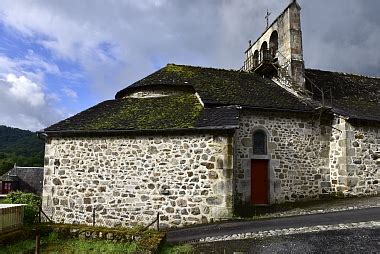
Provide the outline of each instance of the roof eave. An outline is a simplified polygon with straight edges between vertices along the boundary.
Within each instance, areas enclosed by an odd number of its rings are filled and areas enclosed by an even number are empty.
[[[53,136],[93,136],[102,135],[106,136],[129,135],[134,135],[141,134],[143,135],[148,134],[152,135],[153,134],[177,133],[190,132],[232,132],[240,126],[237,125],[228,125],[224,126],[207,127],[185,128],[179,128],[157,129],[153,129],[131,130],[56,130],[54,131],[44,130],[37,133],[42,134],[48,136],[46,137]]]
[[[228,104],[210,103],[205,103],[206,107],[225,106],[234,106],[238,108],[244,109],[263,110],[275,111],[288,112],[310,113],[314,113],[315,111],[315,109],[306,110],[290,109],[283,108],[269,107],[264,107],[245,105],[236,105]]]
[[[359,124],[361,123],[365,123],[377,125],[380,125],[380,119],[372,119],[366,118],[352,117],[348,117],[347,119],[347,123],[348,122],[356,124],[359,123]]]

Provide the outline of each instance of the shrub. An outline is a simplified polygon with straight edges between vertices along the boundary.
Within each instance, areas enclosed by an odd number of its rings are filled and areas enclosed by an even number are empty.
[[[338,192],[333,192],[330,194],[331,198],[336,199],[343,199],[345,197],[343,192],[341,191],[336,191]]]
[[[8,193],[6,198],[4,199],[3,203],[14,204],[25,204],[24,211],[24,223],[26,224],[30,224],[35,222],[35,219],[39,211],[39,207],[41,203],[41,201],[40,197],[32,193],[26,193],[19,191]]]
[[[189,244],[182,244],[184,245],[179,245],[173,246],[169,245],[163,246],[163,247],[160,253],[167,254],[176,254],[185,253],[183,254],[189,253],[193,253],[194,251],[193,247]]]

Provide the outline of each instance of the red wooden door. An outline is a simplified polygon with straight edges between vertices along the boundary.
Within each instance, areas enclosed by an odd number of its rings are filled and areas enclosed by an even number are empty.
[[[254,204],[269,204],[268,193],[269,189],[268,182],[268,160],[251,160],[251,202]]]

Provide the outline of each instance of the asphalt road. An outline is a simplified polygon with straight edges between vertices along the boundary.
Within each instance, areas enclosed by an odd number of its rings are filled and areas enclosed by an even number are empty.
[[[248,221],[235,221],[195,227],[173,230],[167,232],[167,242],[171,243],[186,242],[199,239],[210,236],[217,236],[237,234],[240,233],[255,232],[278,229],[294,228],[321,225],[331,225],[343,223],[361,222],[368,221],[380,221],[380,208],[367,208],[369,209],[352,210],[339,212],[320,214],[309,215],[289,217],[264,220]]]
[[[284,236],[275,236],[262,239],[251,239],[199,244],[193,244],[193,253],[205,253],[209,254],[216,253],[230,254],[237,253],[292,253],[296,254],[313,253],[353,253],[357,254],[376,253],[380,253],[380,229],[347,229],[349,230],[326,231],[314,233],[308,233]]]

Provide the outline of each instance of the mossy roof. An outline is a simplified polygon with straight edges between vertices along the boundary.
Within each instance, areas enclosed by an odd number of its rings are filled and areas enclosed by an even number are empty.
[[[235,128],[238,124],[238,106],[244,107],[273,110],[308,112],[313,112],[314,108],[296,97],[270,80],[251,73],[229,70],[179,65],[170,64],[165,67],[124,89],[118,92],[115,100],[108,100],[65,120],[46,128],[44,132],[79,131],[135,130],[201,129],[228,129]],[[354,119],[380,121],[380,79],[348,74],[307,69],[305,74],[307,78],[306,86],[313,92],[312,98],[318,103],[322,104],[322,97],[319,90],[323,90],[325,94],[325,106],[331,106],[335,113]],[[137,91],[154,89],[159,88],[182,90],[181,95],[175,95],[151,98],[139,98],[125,97]],[[197,93],[204,104],[203,106],[194,93]],[[331,90],[332,100],[330,95]]]
[[[194,94],[184,94],[186,95],[169,96],[150,98],[125,98],[105,101],[76,115],[51,126],[45,129],[44,132],[69,131],[96,131],[119,130],[153,130],[176,129],[219,128],[231,128],[237,125],[238,113],[236,107],[222,107],[210,109],[205,109]]]
[[[369,77],[351,74],[326,71],[306,69],[305,74],[307,78],[306,80],[306,84],[309,90],[313,91],[313,99],[322,103],[322,94],[319,90],[323,90],[324,96],[324,104],[331,107],[334,112],[338,114],[352,119],[356,119],[374,121],[380,121],[380,78]],[[315,88],[316,85],[319,88]]]
[[[115,97],[121,98],[135,91],[144,87],[170,86],[174,87],[185,86],[191,86],[199,95],[206,106],[225,105],[235,105],[269,109],[277,109],[295,111],[312,111],[313,108],[279,86],[269,79],[250,73],[239,71],[181,65],[169,64],[167,66],[140,80],[128,87],[118,92]]]

